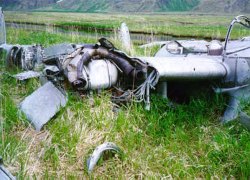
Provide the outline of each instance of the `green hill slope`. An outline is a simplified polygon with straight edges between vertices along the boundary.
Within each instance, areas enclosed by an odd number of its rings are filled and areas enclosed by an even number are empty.
[[[192,10],[202,12],[207,12],[207,13],[211,12],[215,12],[232,13],[250,13],[250,1],[248,0],[203,0]]]
[[[32,1],[28,0],[0,0],[0,4],[2,5],[5,10],[23,10],[36,9],[50,11],[58,11],[91,12],[151,12],[174,11],[189,11],[195,7],[199,4],[199,0],[125,0],[127,1],[121,0],[96,0],[94,1],[84,0],[36,0]]]
[[[0,4],[4,10],[28,10],[51,11],[76,12],[106,12],[110,13],[115,12],[161,12],[184,11],[194,11],[210,13],[230,13],[234,12],[245,13],[250,13],[250,4],[249,0],[125,0],[97,0],[93,1],[85,0],[0,0]]]

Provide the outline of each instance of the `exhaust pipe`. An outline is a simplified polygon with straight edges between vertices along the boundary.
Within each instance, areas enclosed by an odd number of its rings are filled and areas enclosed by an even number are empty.
[[[122,57],[118,54],[111,52],[107,49],[103,47],[99,47],[95,48],[95,45],[90,46],[89,44],[87,47],[84,47],[83,52],[82,58],[80,60],[77,65],[77,81],[76,79],[73,83],[73,86],[78,89],[79,88],[83,88],[87,85],[87,81],[82,72],[83,72],[83,66],[86,66],[89,61],[90,63],[91,58],[98,55],[104,58],[110,59],[123,71],[125,75],[130,77],[133,79],[137,80],[141,80],[142,79],[144,74],[142,71],[135,68],[123,57]]]

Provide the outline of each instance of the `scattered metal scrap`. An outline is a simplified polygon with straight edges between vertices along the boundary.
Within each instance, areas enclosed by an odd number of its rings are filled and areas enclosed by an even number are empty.
[[[39,88],[30,95],[23,100],[19,106],[21,110],[26,116],[28,120],[32,123],[37,131],[40,131],[43,125],[47,123],[60,109],[60,107],[65,107],[67,102],[67,96],[63,89],[61,91],[57,88],[49,81],[41,87]]]
[[[36,77],[40,77],[41,76],[41,72],[29,71],[25,71],[23,72],[12,76],[21,81],[24,80]]]
[[[0,157],[0,179],[3,180],[15,180],[16,179],[3,165],[3,160],[1,155]]]
[[[116,153],[121,154],[122,152],[122,151],[115,143],[111,142],[107,142],[107,143],[102,144],[95,148],[95,149],[91,157],[87,159],[87,164],[88,172],[91,173],[93,171],[96,164],[100,158],[104,151],[111,150],[115,151]]]
[[[236,119],[244,107],[242,102],[249,103],[250,93],[250,37],[243,38],[242,40],[229,41],[229,37],[234,24],[238,23],[250,29],[250,19],[244,16],[238,16],[231,22],[225,42],[214,41],[210,42],[198,40],[172,41],[168,42],[158,51],[154,57],[130,57],[123,52],[115,48],[112,43],[102,37],[97,44],[61,44],[45,48],[39,45],[26,45],[22,46],[18,45],[7,45],[4,38],[0,47],[7,52],[7,63],[8,67],[20,67],[24,70],[38,70],[43,68],[41,77],[43,83],[48,82],[28,97],[21,103],[20,108],[35,127],[39,131],[43,125],[57,112],[60,105],[64,107],[66,102],[65,90],[71,89],[82,94],[87,94],[94,90],[113,89],[112,101],[117,102],[128,101],[145,102],[147,110],[150,108],[150,91],[157,88],[157,92],[167,98],[169,88],[168,82],[216,81],[222,84],[220,88],[214,90],[218,93],[226,93],[230,95],[230,101],[222,118],[221,122],[228,122]],[[45,104],[51,101],[52,112]],[[3,23],[1,31],[5,38],[5,31]],[[57,100],[47,100],[53,97],[57,97]],[[244,115],[244,124],[249,123],[246,119]],[[41,102],[36,101],[41,95]],[[48,115],[40,115],[45,113],[48,109]],[[53,92],[48,91],[53,88]]]

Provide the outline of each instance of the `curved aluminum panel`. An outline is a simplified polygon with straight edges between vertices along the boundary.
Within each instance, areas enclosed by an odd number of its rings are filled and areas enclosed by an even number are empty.
[[[87,159],[87,164],[88,172],[91,173],[93,171],[96,164],[100,158],[103,152],[107,150],[113,150],[119,153],[123,152],[122,151],[115,143],[111,142],[106,142],[108,143],[104,143],[98,146],[94,151],[91,157]]]
[[[226,69],[223,65],[220,58],[216,58],[200,56],[201,57],[193,56],[190,56],[186,57],[140,57],[138,58],[150,64],[158,71],[159,75],[159,80],[161,81],[178,80],[200,80],[215,79],[225,77],[226,75],[227,70]]]

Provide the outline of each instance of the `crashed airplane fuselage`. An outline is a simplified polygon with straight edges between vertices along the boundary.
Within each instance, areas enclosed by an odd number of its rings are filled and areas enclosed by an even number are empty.
[[[86,94],[94,90],[113,89],[113,94],[112,98],[115,102],[126,101],[135,101],[140,102],[144,101],[148,110],[150,106],[150,93],[151,89],[158,88],[158,92],[167,98],[168,82],[181,81],[187,82],[209,80],[217,80],[222,83],[222,87],[214,90],[218,93],[227,93],[231,96],[229,104],[222,118],[222,122],[227,122],[236,119],[240,114],[243,123],[249,126],[249,120],[247,115],[241,112],[242,107],[240,102],[249,102],[250,80],[250,70],[249,66],[250,62],[250,38],[248,37],[238,41],[228,41],[231,30],[234,23],[238,23],[250,29],[250,20],[244,16],[238,16],[231,23],[225,42],[223,43],[216,41],[209,42],[205,41],[180,41],[168,42],[162,48],[154,57],[130,57],[123,52],[118,50],[107,40],[103,38],[96,44],[61,44],[46,48],[35,45],[31,46],[7,45],[4,37],[1,46],[7,53],[6,62],[8,68],[15,67],[21,67],[26,73],[17,76],[17,78],[24,79],[28,77],[34,77],[33,71],[38,71],[43,70],[36,75],[41,77],[41,80],[44,85],[29,96],[20,104],[19,109],[23,111],[27,118],[35,127],[38,132],[42,127],[60,108],[60,106],[65,106],[67,101],[67,94],[64,90],[71,89]],[[4,22],[2,14],[2,25],[3,38],[5,35]],[[41,110],[45,110],[46,115],[37,116]],[[39,103],[33,99],[39,99]]]

